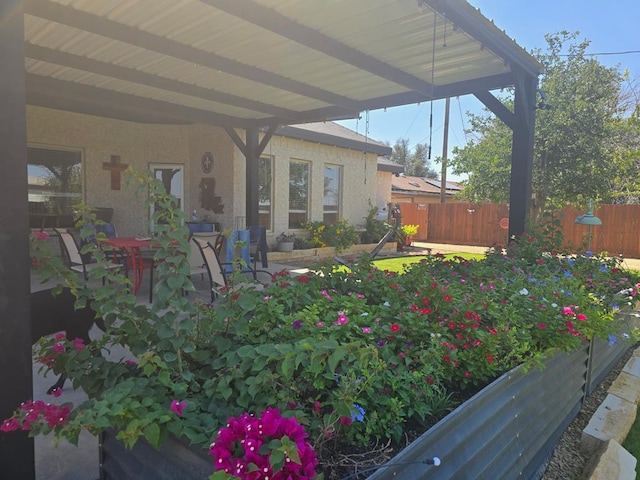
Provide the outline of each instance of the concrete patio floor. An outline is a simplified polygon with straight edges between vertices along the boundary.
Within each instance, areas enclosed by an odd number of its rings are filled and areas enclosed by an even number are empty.
[[[99,476],[99,464],[98,439],[84,431],[77,447],[66,442],[62,442],[57,446],[53,446],[53,437],[35,437],[36,480],[97,480]],[[50,403],[72,402],[76,405],[82,402],[86,397],[81,390],[73,390],[69,382],[66,383],[63,395],[57,399],[46,394],[46,390],[55,382],[56,377],[52,376],[44,377],[39,371],[41,364],[33,363],[33,391],[35,399],[41,399]],[[413,249],[405,254],[426,254],[429,248],[432,253],[452,253],[456,252],[485,253],[486,247],[480,247],[424,243],[415,241]],[[190,296],[205,301],[209,300],[208,287],[209,283],[207,279],[193,278],[198,292]],[[303,273],[308,269],[300,266],[270,263],[268,270],[272,273],[283,270],[289,270],[293,275]],[[138,301],[142,303],[148,303],[149,281],[145,271],[145,277],[137,294]],[[627,268],[640,270],[640,259],[625,259],[624,264]],[[32,285],[32,292],[50,287],[34,281]],[[90,336],[100,335],[100,331],[94,327],[95,331],[90,331]]]

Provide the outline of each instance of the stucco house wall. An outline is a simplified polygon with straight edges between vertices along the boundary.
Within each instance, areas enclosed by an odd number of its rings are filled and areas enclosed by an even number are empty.
[[[121,236],[130,236],[149,232],[149,212],[143,205],[145,198],[136,195],[134,186],[127,186],[123,175],[120,190],[111,190],[111,173],[103,168],[103,163],[109,163],[112,155],[120,155],[120,161],[139,171],[148,170],[150,163],[178,164],[184,167],[184,210],[189,216],[194,209],[200,217],[208,213],[224,230],[244,226],[246,210],[246,162],[244,156],[223,129],[204,125],[164,125],[142,124],[30,106],[27,109],[27,133],[29,146],[57,149],[81,150],[83,161],[83,201],[92,207],[114,207],[114,221]],[[289,162],[293,159],[310,162],[310,184],[309,219],[321,221],[323,217],[324,165],[339,165],[342,169],[340,216],[357,226],[363,225],[369,201],[377,203],[378,176],[377,171],[377,155],[356,150],[274,135],[263,154],[273,157],[273,176],[272,225],[268,233],[270,240],[283,231],[288,231]],[[224,212],[218,215],[200,208],[200,181],[208,177],[215,178],[215,193],[220,196],[224,205]],[[215,164],[209,174],[203,173],[199,164],[204,152],[212,152]],[[244,131],[237,132],[244,140]]]

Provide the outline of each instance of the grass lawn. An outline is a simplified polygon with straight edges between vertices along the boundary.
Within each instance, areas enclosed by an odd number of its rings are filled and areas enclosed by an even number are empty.
[[[624,448],[636,458],[640,458],[640,417],[637,417],[632,427],[622,445]]]
[[[403,265],[406,265],[419,262],[426,256],[420,255],[415,255],[413,256],[407,256],[384,259],[376,260],[373,262],[379,269],[399,272],[403,272]],[[464,253],[451,253],[445,255],[445,258],[452,259],[455,257],[461,257],[465,259],[474,259],[478,260],[484,258],[484,254]]]

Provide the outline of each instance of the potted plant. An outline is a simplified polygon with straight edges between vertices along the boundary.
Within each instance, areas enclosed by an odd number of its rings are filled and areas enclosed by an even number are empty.
[[[287,233],[283,232],[276,237],[278,251],[283,252],[290,252],[294,249],[295,233]]]
[[[409,225],[404,225],[400,227],[399,232],[400,240],[404,246],[411,246],[414,237],[418,232],[419,225],[415,225],[407,224]]]
[[[156,448],[179,438],[212,455],[208,461],[217,478],[228,480],[234,467],[252,470],[259,465],[274,479],[276,472],[295,471],[291,479],[314,478],[315,472],[303,469],[303,458],[313,458],[312,447],[326,470],[333,453],[389,439],[400,446],[407,430],[422,428],[451,409],[460,391],[477,390],[521,362],[536,362],[553,350],[573,351],[588,337],[616,331],[611,305],[620,291],[630,298],[638,292],[632,275],[621,268],[621,259],[590,255],[550,255],[547,247],[527,238],[505,256],[500,248],[483,262],[454,262],[433,255],[400,274],[382,270],[362,261],[346,273],[329,264],[295,278],[281,271],[260,291],[231,282],[215,307],[180,294],[195,289],[189,279],[187,228],[183,224],[184,214],[173,207],[159,180],[142,180],[156,206],[154,241],[158,243],[158,276],[153,305],[139,304],[127,290],[129,282],[122,274],[94,268],[90,284],[38,256],[51,271],[76,287],[79,307],[87,302],[104,319],[106,334],[88,344],[59,337],[43,338],[36,352],[43,363],[57,374],[65,372],[75,387],[82,387],[88,398],[83,404],[52,406],[40,401],[26,401],[10,419],[0,420],[0,433],[21,429],[76,440],[81,430],[115,433],[103,445],[103,458],[136,453],[113,448],[114,436],[128,447],[143,439]],[[262,421],[264,439],[247,435],[256,418]],[[123,347],[127,354],[104,356],[116,346]],[[172,455],[159,455],[148,461],[156,464]],[[105,261],[105,253],[95,250],[97,262]],[[249,451],[240,452],[239,442],[243,440]],[[109,280],[104,286],[95,286],[102,277]],[[230,462],[231,454],[243,455]]]

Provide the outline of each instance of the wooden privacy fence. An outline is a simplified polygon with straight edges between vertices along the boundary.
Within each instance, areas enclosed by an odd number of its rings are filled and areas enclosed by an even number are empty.
[[[506,245],[508,238],[508,222],[509,210],[507,204],[485,204],[463,203],[439,204],[401,203],[402,224],[418,224],[419,229],[415,240],[436,243],[482,246]],[[622,255],[628,258],[640,258],[640,205],[602,205],[593,212],[602,221],[602,225],[592,227],[591,251],[596,252],[606,252],[610,255]],[[564,246],[571,249],[578,250],[586,246],[589,227],[575,223],[575,218],[586,211],[567,206],[560,212],[560,216],[564,238]]]

